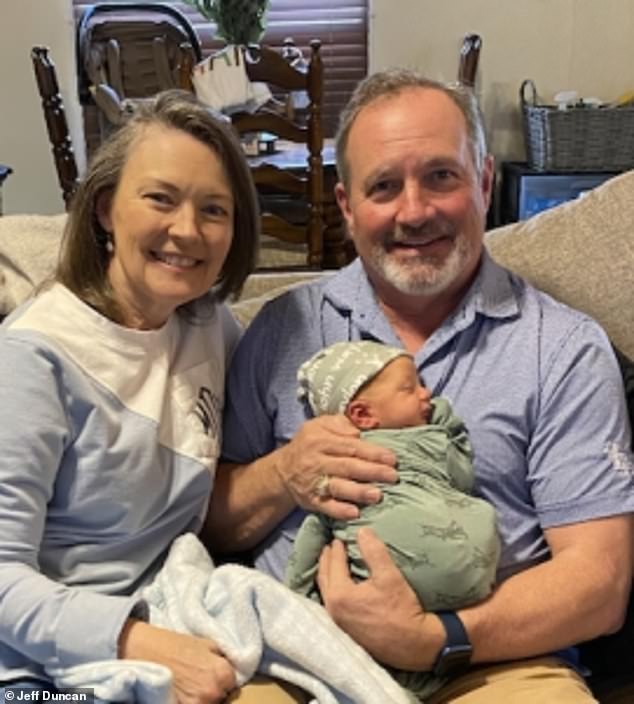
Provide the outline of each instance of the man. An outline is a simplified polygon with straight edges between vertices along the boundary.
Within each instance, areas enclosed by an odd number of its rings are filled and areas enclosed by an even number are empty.
[[[394,457],[362,443],[356,430],[339,415],[307,421],[295,394],[297,367],[316,351],[337,340],[373,339],[408,349],[432,394],[446,396],[468,426],[475,454],[476,492],[496,507],[502,547],[497,587],[490,599],[455,613],[426,613],[374,534],[360,530],[357,540],[372,577],[357,585],[350,580],[342,544],[335,541],[322,555],[318,582],[325,603],[334,620],[378,660],[395,668],[436,672],[450,681],[430,702],[575,702],[595,701],[574,667],[570,645],[619,629],[632,581],[633,468],[621,378],[606,336],[592,320],[553,301],[494,264],[483,249],[484,222],[492,187],[494,162],[487,154],[476,100],[468,91],[449,89],[404,70],[373,75],[359,86],[342,117],[337,148],[339,176],[336,194],[359,258],[331,278],[295,290],[266,307],[248,329],[234,357],[228,383],[224,456],[231,462],[218,473],[208,523],[226,550],[256,547],[256,564],[280,577],[305,508],[340,517],[357,515],[357,505],[381,500],[373,481],[395,481]]]

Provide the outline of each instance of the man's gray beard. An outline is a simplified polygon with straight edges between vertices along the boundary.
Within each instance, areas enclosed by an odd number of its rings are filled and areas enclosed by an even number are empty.
[[[470,244],[468,238],[461,233],[455,236],[452,249],[444,259],[439,262],[437,257],[430,257],[423,255],[412,255],[403,260],[398,260],[388,252],[384,243],[375,245],[370,252],[369,264],[385,280],[400,292],[410,295],[424,295],[428,296],[438,294],[450,286],[462,272],[470,254]]]

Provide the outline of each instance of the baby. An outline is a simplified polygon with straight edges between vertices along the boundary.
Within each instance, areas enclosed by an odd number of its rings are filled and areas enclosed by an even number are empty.
[[[308,515],[299,530],[286,572],[286,582],[292,589],[320,601],[316,578],[318,559],[323,547],[335,537],[345,543],[352,576],[359,580],[367,578],[368,573],[356,543],[356,532],[360,526],[370,526],[388,548],[393,559],[428,611],[455,610],[484,599],[493,587],[500,549],[494,508],[482,499],[470,495],[474,478],[471,447],[465,425],[452,412],[449,402],[441,397],[431,399],[431,392],[421,385],[413,358],[405,350],[370,341],[336,343],[319,352],[301,366],[298,373],[299,397],[307,401],[314,415],[344,413],[362,433],[362,439],[391,449],[397,457],[398,484],[380,484],[383,496],[380,504],[363,506],[357,519],[342,521],[319,514]],[[397,679],[419,697],[427,696],[439,686],[437,678],[425,673],[398,673]]]

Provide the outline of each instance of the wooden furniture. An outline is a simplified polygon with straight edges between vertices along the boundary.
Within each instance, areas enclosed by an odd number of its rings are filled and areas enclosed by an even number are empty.
[[[296,70],[278,53],[268,47],[250,47],[247,57],[247,72],[251,81],[263,81],[287,91],[307,91],[309,105],[302,123],[276,111],[263,109],[254,114],[237,114],[232,117],[235,128],[242,134],[264,130],[279,135],[287,142],[277,152],[252,158],[253,175],[264,205],[263,232],[291,243],[307,246],[306,265],[310,268],[336,268],[345,264],[355,254],[346,242],[342,221],[333,193],[337,177],[332,146],[328,145],[325,152],[321,121],[323,69],[319,52],[320,42],[314,39],[306,72]],[[68,201],[77,184],[77,170],[54,68],[45,48],[35,48],[33,60],[64,200]],[[464,84],[474,86],[481,42],[478,35],[468,34],[463,41],[458,78]],[[269,212],[268,205],[276,194],[286,194],[287,202],[305,205],[305,216],[302,222],[288,222],[278,213]],[[172,71],[182,86],[191,73],[191,62],[197,57],[197,44],[192,44],[193,52],[185,51],[180,62]],[[112,10],[137,4],[104,4]]]
[[[1,217],[3,212],[2,203],[2,185],[5,179],[12,173],[12,169],[6,165],[0,164],[0,215]]]
[[[237,113],[232,115],[232,123],[239,134],[266,132],[304,147],[306,156],[303,168],[293,169],[275,164],[274,160],[265,155],[252,168],[253,179],[261,196],[263,233],[289,243],[307,246],[306,266],[310,268],[322,267],[323,235],[324,172],[322,155],[323,139],[321,118],[322,102],[323,70],[320,52],[321,41],[314,39],[310,45],[310,53],[305,71],[295,68],[276,51],[266,46],[250,46],[245,52],[245,64],[248,77],[253,82],[266,82],[272,90],[293,91],[305,91],[308,98],[305,123],[292,119],[284,112],[264,107],[253,113]],[[282,209],[272,213],[267,204],[273,200],[272,195],[283,196],[296,202],[304,203],[307,211],[303,222],[291,222]]]
[[[190,75],[193,64],[201,59],[201,50],[197,35],[184,15],[168,4],[140,3],[105,3],[90,5],[84,10],[77,27],[76,47],[80,101],[86,110],[96,111],[99,133],[96,140],[86,139],[89,153],[113,127],[119,124],[135,100],[152,95],[165,88],[180,87],[191,89]],[[45,47],[34,47],[31,55],[64,202],[67,206],[77,186],[78,172],[54,65]]]
[[[80,102],[85,106],[98,105],[99,130],[101,137],[124,119],[127,107],[124,101],[146,98],[168,88],[180,87],[191,90],[191,69],[202,57],[199,39],[187,17],[170,5],[150,2],[136,3],[100,3],[87,6],[77,25],[76,47]]]
[[[77,187],[78,181],[78,172],[76,162],[64,109],[63,99],[60,94],[54,65],[48,54],[48,49],[44,47],[33,47],[31,54],[37,85],[42,102],[42,106],[46,122],[49,139],[51,143],[59,182],[62,192],[62,196],[67,207]]]
[[[324,182],[322,208],[323,228],[321,269],[337,269],[348,263],[349,256],[346,250],[346,238],[342,215],[335,199],[334,190],[337,179],[334,138],[324,138],[322,154],[323,176]],[[267,163],[282,170],[300,174],[305,170],[308,153],[306,146],[283,140],[279,140],[275,153],[248,157],[251,167],[255,168]]]
[[[470,33],[464,37],[460,52],[458,75],[458,82],[466,86],[473,88],[475,84],[480,52],[482,44],[482,39],[478,34]]]

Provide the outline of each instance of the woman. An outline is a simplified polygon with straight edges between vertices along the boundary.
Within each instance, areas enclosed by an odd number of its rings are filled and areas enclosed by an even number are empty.
[[[144,106],[98,151],[72,203],[55,280],[41,287],[36,296],[11,315],[0,329],[1,386],[0,428],[0,686],[43,687],[50,682],[45,669],[116,657],[142,659],[165,664],[172,670],[178,702],[220,702],[235,686],[234,670],[212,642],[156,628],[142,621],[143,605],[133,594],[156,574],[173,539],[187,531],[198,531],[203,523],[218,454],[225,365],[239,332],[222,300],[239,291],[254,262],[258,232],[257,205],[249,170],[232,130],[188,94],[170,90]],[[285,700],[273,692],[269,701]]]

